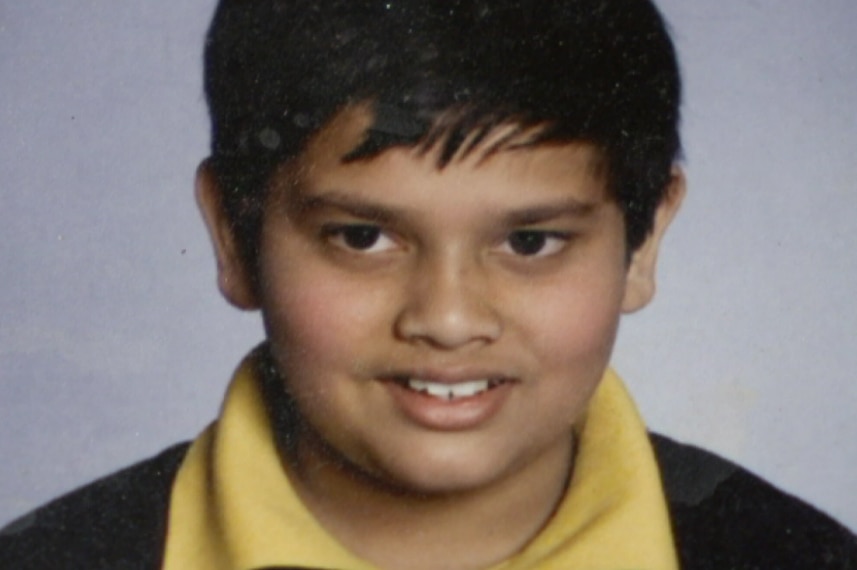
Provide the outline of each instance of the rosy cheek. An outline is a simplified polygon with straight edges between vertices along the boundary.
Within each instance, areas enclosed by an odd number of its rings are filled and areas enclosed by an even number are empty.
[[[290,352],[290,360],[298,359],[305,365],[315,367],[340,363],[354,357],[355,346],[371,327],[372,303],[371,297],[349,285],[339,276],[304,269],[301,275],[272,284],[266,319],[269,331],[280,345],[280,349]]]
[[[621,295],[613,283],[603,282],[583,285],[574,288],[574,292],[568,287],[541,292],[539,304],[530,306],[529,313],[530,332],[537,345],[543,347],[554,359],[575,365],[585,364],[590,359],[600,360],[608,357],[616,333]]]

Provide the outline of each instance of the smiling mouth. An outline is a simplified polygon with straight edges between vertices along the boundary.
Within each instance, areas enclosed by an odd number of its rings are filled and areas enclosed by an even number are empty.
[[[453,383],[435,382],[418,378],[396,377],[392,380],[406,389],[440,400],[451,401],[474,397],[507,383],[508,379],[482,379]]]

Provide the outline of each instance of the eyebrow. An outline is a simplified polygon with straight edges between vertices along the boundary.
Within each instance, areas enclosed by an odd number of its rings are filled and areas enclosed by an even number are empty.
[[[578,218],[583,218],[592,214],[599,204],[595,202],[586,202],[573,198],[569,198],[558,202],[535,206],[509,212],[505,217],[506,224],[510,226],[525,226],[553,220],[565,217]]]
[[[409,210],[370,202],[355,197],[345,192],[333,190],[310,196],[300,195],[295,197],[296,212],[307,213],[327,209],[338,210],[355,217],[385,224],[391,224],[398,220],[406,219],[412,214]],[[566,217],[575,218],[584,218],[589,216],[598,208],[599,202],[587,202],[574,198],[566,199],[528,207],[503,213],[502,224],[509,227],[532,225]]]
[[[381,223],[390,223],[406,215],[405,211],[397,208],[371,203],[361,199],[357,199],[347,193],[339,191],[327,191],[316,195],[307,196],[299,194],[295,198],[295,208],[297,212],[306,213],[327,209],[342,211],[355,217],[375,221]]]

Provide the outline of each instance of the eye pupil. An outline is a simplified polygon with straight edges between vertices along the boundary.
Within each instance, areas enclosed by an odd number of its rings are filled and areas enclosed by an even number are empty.
[[[360,250],[370,249],[379,239],[381,232],[380,228],[372,226],[353,226],[344,229],[342,232],[342,238],[349,247]]]
[[[509,243],[512,250],[519,255],[534,255],[540,252],[546,246],[547,237],[543,232],[529,231],[519,231],[511,234],[509,238]]]

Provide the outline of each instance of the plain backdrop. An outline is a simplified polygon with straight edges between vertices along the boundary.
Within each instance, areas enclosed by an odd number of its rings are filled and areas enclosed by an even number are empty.
[[[241,356],[263,337],[258,316],[232,310],[217,294],[210,248],[192,198],[194,170],[207,149],[207,126],[201,86],[201,50],[214,0],[29,0],[0,2],[0,523],[78,485],[196,435],[216,415],[226,382]],[[857,371],[857,251],[857,111],[857,4],[852,0],[661,0],[673,28],[686,80],[684,131],[690,193],[663,249],[659,295],[653,306],[625,320],[614,359],[653,429],[716,450],[814,503],[856,528]]]

